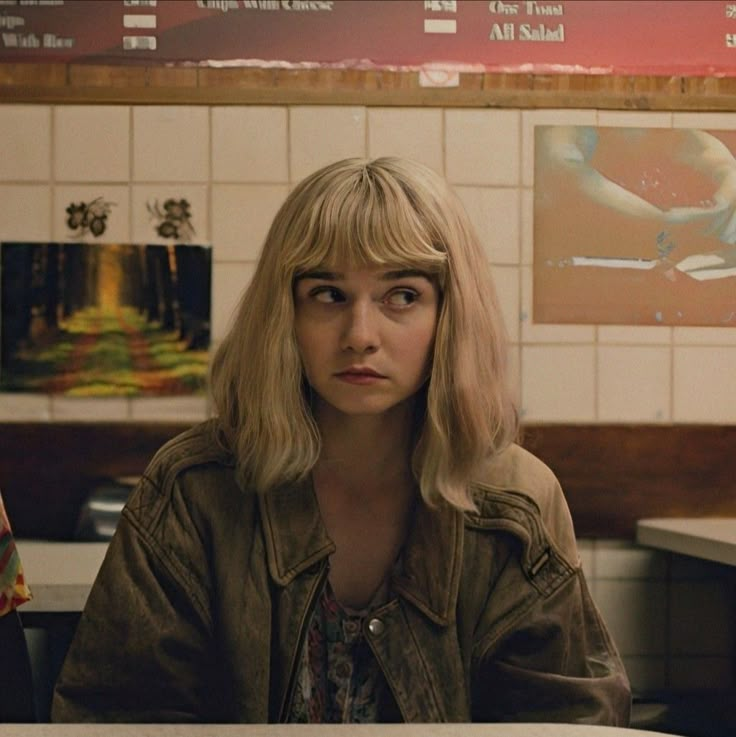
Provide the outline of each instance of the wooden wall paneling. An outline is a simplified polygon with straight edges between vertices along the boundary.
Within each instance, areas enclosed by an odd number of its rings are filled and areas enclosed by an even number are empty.
[[[736,516],[736,426],[682,425],[539,425],[526,426],[522,444],[545,461],[558,476],[569,504],[579,537],[634,538],[637,518],[661,516]],[[17,535],[60,539],[71,536],[80,506],[89,492],[101,481],[119,476],[140,476],[158,447],[188,426],[175,423],[0,423],[0,486]]]
[[[736,516],[736,427],[708,425],[537,425],[526,428],[524,445],[548,464],[559,478],[572,512],[578,536],[634,538],[636,520],[641,518],[677,516],[681,517]]]
[[[89,494],[100,482],[121,476],[141,476],[154,452],[188,425],[172,423],[61,423],[0,423],[0,488],[16,536],[52,539],[70,539],[73,534],[80,507]]]

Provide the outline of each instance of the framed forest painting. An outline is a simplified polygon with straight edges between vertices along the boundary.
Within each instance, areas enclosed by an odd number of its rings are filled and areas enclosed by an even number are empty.
[[[0,319],[2,346],[0,357],[0,390],[78,396],[144,396],[197,394],[204,390],[210,340],[211,247],[195,245],[161,245],[3,242],[0,246]]]

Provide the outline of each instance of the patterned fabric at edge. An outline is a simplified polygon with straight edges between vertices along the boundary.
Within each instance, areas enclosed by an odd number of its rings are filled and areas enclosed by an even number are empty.
[[[368,612],[386,592],[381,589],[366,610],[358,612],[346,611],[338,602],[331,587],[327,583],[314,612],[302,652],[302,659],[289,721],[299,723],[373,723],[377,721],[377,704],[383,680],[378,664],[362,634],[364,621]]]
[[[31,592],[26,584],[20,559],[13,537],[12,532],[4,506],[1,493],[0,496],[0,616],[4,615],[31,599]]]

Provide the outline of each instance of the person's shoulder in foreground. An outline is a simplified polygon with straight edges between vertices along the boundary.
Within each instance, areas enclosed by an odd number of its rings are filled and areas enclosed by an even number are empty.
[[[477,479],[473,487],[473,496],[481,517],[492,517],[500,513],[500,509],[505,509],[507,514],[526,524],[531,519],[537,520],[544,527],[540,531],[548,544],[572,566],[576,567],[578,562],[577,546],[571,516],[560,483],[552,470],[541,460],[520,445],[512,443],[492,459],[486,468],[484,474]]]
[[[627,675],[615,646],[590,595],[580,563],[570,512],[557,478],[545,463],[515,443],[496,455],[473,487],[477,511],[465,512],[465,565],[468,591],[486,587],[487,607],[480,617],[473,651],[478,660],[478,674],[473,687],[478,721],[543,721],[628,726],[632,699]]]

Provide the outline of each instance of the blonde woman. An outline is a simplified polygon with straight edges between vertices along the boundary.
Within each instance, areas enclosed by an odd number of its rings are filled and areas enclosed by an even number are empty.
[[[211,381],[218,416],[173,440],[156,455],[126,509],[81,620],[55,693],[54,719],[67,721],[202,722],[559,721],[622,725],[628,722],[630,696],[625,672],[583,580],[569,514],[556,478],[541,462],[514,444],[518,420],[505,381],[504,331],[487,264],[465,212],[445,181],[422,165],[394,158],[339,161],[306,178],[292,191],[272,223],[253,279],[244,295],[230,331],[214,358]]]

